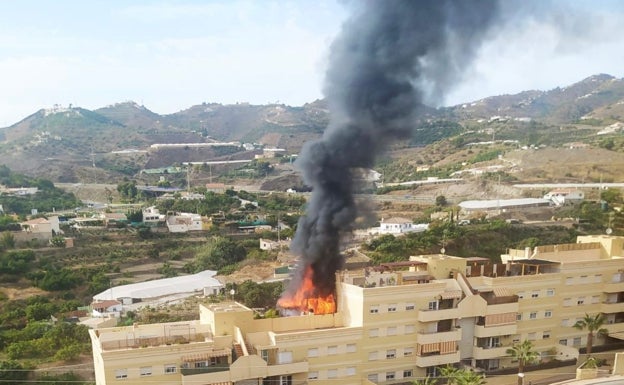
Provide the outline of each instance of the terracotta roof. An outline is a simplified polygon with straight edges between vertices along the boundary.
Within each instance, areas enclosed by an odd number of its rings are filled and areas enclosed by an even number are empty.
[[[93,302],[91,305],[93,308],[106,308],[117,305],[121,304],[121,302],[116,300],[104,300],[102,301]]]

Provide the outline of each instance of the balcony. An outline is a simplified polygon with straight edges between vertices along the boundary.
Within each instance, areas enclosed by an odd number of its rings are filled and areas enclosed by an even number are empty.
[[[609,335],[611,335],[619,333],[624,333],[624,322],[618,322],[614,323],[603,325],[604,328],[607,329]]]
[[[478,359],[495,359],[507,356],[506,350],[510,347],[500,347],[496,346],[494,347],[474,347],[473,352],[473,358]]]
[[[608,293],[617,293],[624,292],[624,280],[623,280],[619,282],[613,282],[604,284],[603,288],[603,292]]]
[[[460,361],[460,352],[459,351],[449,354],[437,354],[425,356],[416,356],[416,365],[420,367],[425,367],[441,365],[452,364]]]
[[[518,302],[511,302],[507,303],[501,303],[490,305],[487,306],[486,311],[486,315],[497,314],[509,313],[514,312],[518,312],[519,306]]]
[[[458,328],[450,331],[438,332],[419,332],[417,335],[417,343],[422,344],[426,344],[443,342],[448,341],[457,341],[461,340],[461,329]]]
[[[603,313],[608,314],[615,313],[624,312],[624,302],[604,302],[601,304],[600,311]]]
[[[295,362],[284,364],[268,365],[267,370],[268,376],[287,375],[298,373],[306,373],[309,369],[309,365],[307,361],[303,361],[299,362]]]
[[[180,371],[183,376],[193,375],[197,374],[212,373],[225,371],[229,371],[229,364],[216,364],[218,365],[213,365],[205,367],[195,368],[181,368]]]
[[[181,373],[182,385],[194,385],[202,383],[209,383],[230,382],[230,376],[229,365],[225,365],[224,364],[201,368],[182,368]]]
[[[496,325],[488,326],[476,325],[474,329],[474,336],[480,338],[484,337],[488,337],[508,335],[517,334],[517,323],[512,324]]]
[[[458,318],[460,313],[458,308],[452,308],[448,309],[441,309],[437,310],[421,309],[418,313],[418,321],[423,322],[430,322],[443,320],[448,319],[454,319]]]

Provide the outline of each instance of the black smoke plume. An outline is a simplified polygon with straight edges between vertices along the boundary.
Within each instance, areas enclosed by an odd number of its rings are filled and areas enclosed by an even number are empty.
[[[341,237],[351,231],[358,212],[354,196],[355,184],[352,173],[355,168],[371,168],[376,158],[390,142],[409,137],[425,97],[430,100],[442,97],[447,89],[460,79],[461,70],[466,66],[494,20],[498,8],[496,0],[459,0],[455,1],[433,0],[370,0],[350,3],[356,8],[331,47],[324,91],[330,110],[330,122],[321,139],[306,144],[297,161],[305,183],[313,188],[306,215],[301,218],[291,248],[300,258],[298,277],[294,277],[286,293],[291,293],[297,289],[305,266],[312,266],[314,285],[322,296],[335,291],[335,273],[344,263],[339,249]]]

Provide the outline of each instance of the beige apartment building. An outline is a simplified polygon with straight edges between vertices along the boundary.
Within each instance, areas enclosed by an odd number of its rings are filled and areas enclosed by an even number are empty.
[[[407,262],[389,264],[357,271],[340,271],[336,289],[337,313],[321,315],[307,314],[269,319],[255,319],[253,311],[237,303],[200,305],[200,319],[195,321],[120,327],[90,330],[97,384],[143,384],[294,385],[313,384],[323,385],[375,383],[389,385],[435,375],[438,367],[448,364],[461,365],[485,372],[517,365],[505,353],[516,342],[531,339],[544,360],[575,358],[585,343],[586,333],[571,326],[585,314],[605,313],[609,337],[596,339],[595,346],[624,337],[624,237],[606,236],[584,236],[574,244],[544,246],[523,250],[509,250],[497,265],[484,258],[461,258],[444,255],[414,256]]]

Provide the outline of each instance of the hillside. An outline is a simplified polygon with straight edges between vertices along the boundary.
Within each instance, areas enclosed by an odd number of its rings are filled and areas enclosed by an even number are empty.
[[[166,167],[187,162],[199,162],[250,159],[261,152],[262,146],[283,149],[286,155],[297,154],[305,142],[320,137],[329,120],[329,111],[325,101],[318,100],[299,107],[278,104],[264,105],[203,103],[169,115],[160,115],[134,102],[118,103],[91,111],[83,108],[56,106],[38,111],[12,126],[0,129],[0,162],[13,170],[32,176],[43,176],[55,182],[74,183],[115,183],[125,178],[138,179],[145,183],[153,183],[156,179],[150,179],[140,174],[141,169]],[[452,107],[435,109],[425,108],[420,122],[415,122],[413,138],[393,146],[394,155],[405,156],[412,165],[442,166],[443,158],[469,160],[472,156],[467,146],[472,143],[499,140],[515,141],[518,146],[538,145],[560,147],[572,142],[582,142],[592,146],[604,145],[605,138],[616,141],[610,146],[614,151],[624,147],[624,142],[617,138],[624,116],[624,80],[603,74],[592,76],[569,86],[546,91],[531,90],[512,95],[494,96]],[[224,182],[231,183],[245,174],[243,166],[216,166],[208,171],[215,174],[200,176],[205,179],[222,176]],[[151,148],[151,144],[164,143],[231,142],[241,142],[241,147],[165,148]],[[243,143],[256,144],[255,150],[242,147]],[[606,127],[610,136],[599,135]]]

